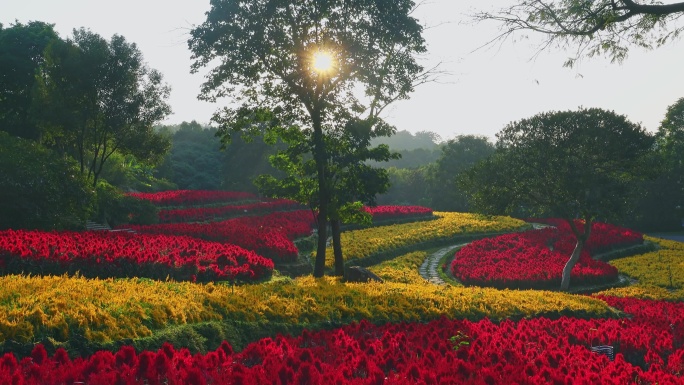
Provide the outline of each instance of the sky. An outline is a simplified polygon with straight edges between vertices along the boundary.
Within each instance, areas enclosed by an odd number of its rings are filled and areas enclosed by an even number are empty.
[[[498,34],[496,23],[472,23],[468,15],[478,10],[493,10],[512,4],[511,0],[426,0],[413,15],[425,26],[424,36],[429,51],[420,61],[426,68],[441,62],[439,69],[444,72],[439,81],[419,86],[408,100],[396,102],[386,109],[384,118],[399,130],[436,132],[444,140],[467,134],[487,136],[492,139],[506,124],[544,112],[596,107],[614,111],[655,133],[668,107],[684,96],[684,43],[681,39],[663,47],[650,51],[633,48],[623,64],[614,64],[604,58],[584,59],[579,66],[569,69],[561,66],[570,54],[556,50],[537,53],[537,38],[508,40],[503,44],[477,49]],[[0,4],[0,23],[6,26],[16,21],[24,23],[34,20],[52,23],[62,38],[71,36],[73,29],[84,27],[108,39],[115,34],[121,35],[138,46],[149,66],[161,71],[172,90],[169,102],[174,112],[162,124],[174,124],[194,120],[209,125],[212,113],[229,102],[210,103],[196,99],[204,79],[203,74],[190,74],[191,59],[187,44],[190,29],[204,21],[209,7],[209,0],[120,0],[116,1],[80,0],[3,0]]]

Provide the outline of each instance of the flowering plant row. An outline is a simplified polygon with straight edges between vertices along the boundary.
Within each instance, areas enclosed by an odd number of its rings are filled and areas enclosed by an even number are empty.
[[[648,284],[670,289],[684,289],[684,243],[674,241],[652,238],[647,239],[658,243],[660,248],[653,252],[638,255],[619,259],[609,262],[623,273],[637,280],[642,284]]]
[[[201,223],[181,223],[138,226],[126,226],[137,232],[153,234],[182,235],[213,241],[223,242],[237,245],[277,262],[294,261],[298,256],[298,251],[293,242],[295,238],[310,235],[314,225],[313,214],[308,209],[288,212],[277,212],[262,216],[252,216],[235,218],[219,222]]]
[[[17,231],[10,230],[0,232],[0,273],[58,274],[79,272],[85,277],[143,277],[157,279],[187,280],[205,282],[217,280],[256,280],[270,276],[273,269],[273,262],[241,247],[185,237],[95,231],[89,232],[63,232]]]
[[[619,226],[601,222],[593,222],[592,228],[588,242],[585,246],[592,255],[609,251],[618,247],[623,247],[635,245],[643,243],[643,235],[639,232]],[[569,224],[565,219],[554,218],[528,219],[530,221],[549,224],[559,230],[558,234],[563,237],[559,239],[553,241],[568,243],[565,247],[570,249],[574,248],[576,242]],[[583,222],[579,220],[574,220],[578,229],[582,229]]]
[[[190,222],[213,221],[232,216],[251,215],[255,213],[267,213],[277,211],[301,209],[302,205],[294,201],[285,199],[279,199],[253,203],[236,205],[227,205],[216,207],[196,207],[177,209],[161,210],[159,213],[159,220],[161,223],[184,222]]]
[[[450,240],[458,236],[470,234],[492,233],[517,230],[526,226],[525,222],[508,217],[484,217],[476,214],[448,212],[435,212],[435,220],[376,227],[344,232],[341,235],[345,260],[364,259],[380,253],[397,250],[418,244],[428,244],[443,240]],[[328,249],[326,255],[333,256],[332,249]],[[328,257],[327,264],[332,265],[332,259]]]
[[[244,192],[220,191],[194,190],[175,190],[153,193],[144,193],[140,192],[126,194],[140,199],[147,200],[158,206],[188,206],[211,203],[240,201],[257,199],[255,194]]]
[[[364,211],[372,215],[374,221],[383,220],[391,220],[399,218],[413,218],[430,216],[434,215],[432,209],[426,207],[418,206],[387,205],[387,206],[364,207]]]
[[[684,371],[684,351],[680,334],[673,333],[668,323],[683,321],[684,305],[667,304],[668,313],[660,310],[663,303],[637,300],[615,300],[614,305],[635,313],[634,319],[599,319],[587,320],[563,317],[556,320],[541,318],[493,323],[487,319],[477,322],[441,319],[426,324],[405,323],[377,326],[364,321],[331,331],[305,332],[299,337],[281,336],[263,339],[249,345],[238,354],[225,342],[214,352],[193,355],[186,349],[177,350],[167,343],[157,351],[144,351],[138,354],[132,347],[123,347],[116,353],[101,351],[90,357],[71,360],[61,348],[50,358],[42,344],[35,347],[30,357],[18,360],[10,353],[0,359],[0,379],[5,383],[42,384],[82,383],[103,384],[314,384],[513,384],[617,384],[636,383],[681,384]],[[591,351],[591,346],[607,343],[615,348],[615,360]]]
[[[557,292],[500,290],[488,288],[471,288],[431,285],[415,277],[405,277],[399,272],[393,275],[386,266],[378,273],[396,276],[398,280],[379,284],[342,283],[340,279],[329,277],[318,279],[308,277],[251,285],[231,286],[219,284],[129,279],[107,280],[62,276],[0,276],[0,342],[11,339],[22,342],[39,341],[49,338],[63,342],[78,334],[90,341],[105,342],[146,336],[170,326],[220,320],[247,322],[299,324],[347,323],[367,318],[373,322],[425,321],[443,317],[478,319],[484,318],[499,319],[514,317],[532,317],[540,314],[575,315],[602,317],[612,313],[604,301],[590,297]]]
[[[451,270],[454,276],[465,284],[506,288],[551,288],[560,285],[563,268],[573,251],[576,242],[568,225],[562,227],[561,223],[558,227],[539,229],[516,234],[507,234],[492,238],[475,241],[459,250],[451,264]],[[591,236],[571,274],[571,280],[578,284],[589,284],[607,282],[617,279],[618,270],[609,264],[592,259],[590,252],[609,249],[619,245],[629,245],[643,242],[643,237],[630,231],[624,231],[614,226],[602,223],[595,223],[592,227]]]

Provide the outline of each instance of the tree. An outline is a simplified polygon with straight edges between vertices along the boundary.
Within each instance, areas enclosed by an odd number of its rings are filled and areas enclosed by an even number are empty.
[[[566,61],[565,66],[572,66],[579,57],[584,56],[605,55],[613,61],[621,62],[627,55],[630,47],[652,48],[661,46],[678,36],[684,28],[678,21],[684,10],[684,2],[665,4],[653,1],[648,2],[631,0],[600,0],[596,1],[578,0],[517,0],[515,4],[494,13],[486,12],[477,13],[474,17],[477,21],[494,20],[500,24],[501,32],[492,42],[504,39],[520,31],[531,31],[545,34],[545,39],[541,46],[542,50],[550,46],[556,46],[560,48],[576,47],[575,55]]]
[[[36,89],[36,78],[44,62],[44,51],[53,42],[59,38],[52,25],[37,21],[33,21],[26,24],[16,23],[7,28],[3,29],[0,23],[0,130],[8,132],[12,135],[34,140],[39,140],[42,134],[33,118],[35,109],[34,100]]]
[[[31,140],[11,136],[7,133],[0,131],[0,214],[0,229],[41,229],[45,230],[64,229],[81,229],[93,209],[94,192],[78,169],[76,162],[72,159],[63,157]]]
[[[668,107],[664,120],[661,123],[656,137],[658,153],[662,156],[664,169],[664,173],[670,183],[669,189],[673,192],[675,212],[679,219],[684,218],[684,98],[680,98],[672,105]]]
[[[350,121],[343,127],[328,134],[325,138],[329,156],[327,169],[330,185],[331,197],[328,206],[328,215],[331,228],[334,259],[334,274],[338,276],[344,275],[344,264],[341,240],[341,223],[371,224],[372,217],[363,210],[363,204],[375,205],[376,195],[385,192],[389,186],[389,178],[386,170],[370,166],[367,161],[381,162],[397,157],[397,153],[392,153],[387,145],[370,146],[371,139],[379,135],[387,135],[394,128],[384,123],[373,129],[374,123],[365,121]],[[289,198],[308,205],[314,210],[321,205],[318,185],[315,181],[316,165],[311,156],[310,142],[306,140],[303,132],[296,127],[292,127],[279,135],[288,146],[270,158],[273,166],[285,174],[285,178],[279,178],[269,175],[261,175],[255,180],[260,191],[271,197]]]
[[[472,167],[477,163],[493,154],[495,150],[494,146],[485,136],[461,135],[449,140],[442,147],[442,153],[436,164],[436,170],[433,181],[432,206],[435,210],[446,211],[469,211],[467,198],[457,185],[457,180],[460,174]]]
[[[356,119],[378,122],[378,116],[389,103],[407,97],[416,84],[427,81],[430,76],[417,62],[416,55],[425,52],[422,28],[411,15],[414,5],[412,0],[385,1],[345,0],[318,1],[314,0],[255,0],[247,2],[216,0],[207,14],[207,21],[192,30],[189,44],[194,62],[192,68],[196,73],[201,67],[219,62],[203,85],[201,98],[214,101],[223,96],[231,97],[238,107],[225,108],[213,116],[226,138],[233,132],[268,133],[279,127],[297,127],[303,130],[315,163],[318,194],[318,239],[314,275],[323,276],[327,235],[328,208],[333,196],[328,173],[326,139],[326,131],[337,122],[344,122]],[[324,69],[320,62],[328,62]]]
[[[634,182],[646,174],[646,165],[642,160],[652,152],[654,139],[641,126],[631,123],[624,116],[608,111],[594,108],[571,111],[543,113],[508,125],[497,135],[497,148],[495,154],[462,175],[461,185],[471,196],[471,202],[480,212],[489,213],[509,214],[523,209],[527,215],[552,215],[566,220],[577,240],[576,246],[563,270],[561,289],[568,290],[570,281],[570,273],[590,235],[592,223],[598,219],[608,220],[618,217],[625,211],[629,203],[628,196]],[[580,219],[584,224],[578,227],[574,219]]]
[[[169,139],[154,132],[153,125],[167,116],[171,111],[166,101],[170,91],[159,72],[146,66],[141,53],[134,43],[128,43],[123,36],[114,35],[109,42],[97,34],[84,29],[74,30],[73,39],[54,42],[46,50],[44,67],[39,82],[41,90],[42,124],[51,134],[49,139],[55,147],[70,154],[79,162],[81,172],[87,175],[95,186],[106,161],[115,153],[135,156],[137,160],[153,164],[158,163],[170,147]]]
[[[390,186],[388,190],[378,197],[378,204],[384,204],[415,205],[432,206],[432,202],[433,198],[431,188],[434,183],[434,177],[436,165],[434,162],[417,168],[405,168],[389,167],[387,170]]]

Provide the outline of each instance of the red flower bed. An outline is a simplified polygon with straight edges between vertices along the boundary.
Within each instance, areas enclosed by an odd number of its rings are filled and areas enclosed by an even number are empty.
[[[77,272],[86,277],[144,277],[163,280],[167,277],[181,281],[195,281],[206,282],[218,280],[256,280],[270,276],[274,266],[272,261],[235,245],[210,242],[188,237],[136,234],[121,232],[60,232],[16,231],[0,231],[0,272],[4,274],[19,273],[42,274],[73,274]]]
[[[601,253],[615,248],[639,244],[643,243],[643,234],[633,230],[618,226],[600,222],[593,222],[589,241],[586,246],[591,254]],[[561,234],[571,234],[570,226],[566,220],[555,218],[536,218],[534,219],[527,219],[528,222],[535,222],[548,224],[559,229]],[[574,249],[575,241],[574,237],[570,236],[565,241],[572,243]],[[579,229],[582,230],[583,222],[576,220],[575,222]]]
[[[127,195],[142,199],[147,200],[158,206],[188,206],[202,204],[221,202],[226,202],[257,199],[255,194],[244,192],[218,191],[194,190],[175,190],[153,193],[129,193]]]
[[[451,270],[454,276],[465,284],[506,288],[533,288],[538,289],[555,288],[560,285],[562,270],[577,243],[568,226],[559,222],[559,227],[508,234],[492,238],[475,241],[457,252],[451,266]],[[616,279],[618,273],[616,268],[608,264],[591,258],[591,253],[608,250],[618,245],[624,246],[642,243],[644,238],[638,233],[603,223],[594,223],[591,236],[571,274],[571,281],[577,284],[591,284],[611,281]]]
[[[258,254],[276,261],[293,261],[297,259],[298,251],[293,242],[295,238],[309,235],[314,227],[313,214],[308,209],[288,212],[278,212],[263,216],[256,216],[242,217],[219,222],[205,223],[187,223],[165,224],[142,226],[126,226],[137,232],[155,234],[185,235],[212,241],[231,243],[256,252]]]
[[[71,359],[61,348],[50,358],[42,345],[37,345],[30,357],[18,360],[11,354],[5,354],[0,361],[0,383],[41,384],[83,383],[92,384],[403,384],[630,384],[680,384],[684,382],[684,350],[679,329],[684,319],[684,305],[653,301],[609,298],[616,306],[635,310],[633,319],[599,319],[587,320],[563,317],[556,320],[542,318],[494,323],[486,319],[478,322],[442,319],[425,324],[411,323],[377,326],[364,321],[335,330],[310,333],[305,331],[301,336],[268,338],[248,345],[242,352],[235,353],[225,341],[216,351],[193,355],[186,349],[176,350],[168,343],[156,352],[147,351],[137,354],[132,347],[124,347],[115,353],[103,351],[88,358]],[[615,359],[591,351],[591,347],[600,344],[614,346]]]
[[[294,201],[282,199],[269,201],[238,205],[229,205],[218,207],[203,207],[167,210],[160,210],[159,215],[159,221],[162,223],[187,222],[213,221],[231,216],[252,214],[257,213],[264,213],[276,211],[300,209],[302,205]]]
[[[391,220],[401,218],[410,218],[431,216],[433,213],[432,209],[420,206],[410,206],[388,205],[386,206],[364,207],[364,210],[372,215],[374,220]]]

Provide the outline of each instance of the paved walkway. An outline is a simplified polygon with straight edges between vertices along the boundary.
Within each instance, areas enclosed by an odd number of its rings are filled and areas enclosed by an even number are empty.
[[[443,285],[445,284],[444,280],[440,278],[438,271],[441,267],[439,264],[442,257],[448,251],[457,247],[466,245],[466,244],[462,244],[445,247],[431,254],[424,260],[423,264],[419,267],[419,272],[422,277],[432,283],[438,285]]]

